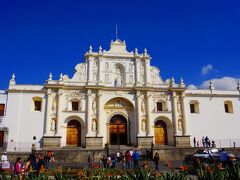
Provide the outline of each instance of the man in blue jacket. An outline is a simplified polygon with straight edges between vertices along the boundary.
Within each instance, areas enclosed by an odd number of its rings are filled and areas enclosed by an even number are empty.
[[[134,153],[133,153],[134,167],[134,168],[138,169],[136,168],[139,168],[139,166],[140,154],[136,149]]]

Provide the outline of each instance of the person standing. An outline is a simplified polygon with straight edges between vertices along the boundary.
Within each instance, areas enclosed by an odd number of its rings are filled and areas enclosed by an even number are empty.
[[[14,174],[19,177],[20,180],[22,179],[21,166],[21,157],[18,157],[14,165]]]
[[[126,169],[130,169],[131,157],[130,151],[128,149],[125,153],[125,159],[126,163],[125,161],[126,165],[126,167],[125,165]]]
[[[195,148],[196,146],[196,138],[195,136],[193,140],[194,146]]]
[[[139,168],[139,166],[140,154],[136,149],[135,152],[133,154],[134,167],[135,169]]]
[[[205,147],[205,139],[206,138],[202,137],[202,146]]]
[[[153,159],[154,159],[155,170],[159,171],[159,161],[160,159],[159,154],[160,153],[156,152]]]

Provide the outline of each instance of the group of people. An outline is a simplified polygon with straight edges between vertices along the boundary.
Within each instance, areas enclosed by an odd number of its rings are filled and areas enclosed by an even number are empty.
[[[30,154],[26,161],[23,164],[21,156],[20,158],[19,156],[14,164],[13,168],[15,176],[18,176],[21,180],[23,176],[30,176],[34,174],[37,175],[41,173],[47,168],[49,168],[49,164],[51,163],[55,163],[54,154],[51,152],[46,152],[48,153],[44,155],[40,153],[38,154]]]
[[[135,168],[139,168],[139,166],[140,154],[138,150],[133,151],[131,148],[130,150],[126,150],[126,152],[125,153],[121,152],[118,152],[108,156],[103,155],[103,156],[100,161],[100,163],[101,167],[106,168],[115,168],[117,162],[122,164],[122,168],[128,169]],[[90,160],[88,158],[88,164]]]
[[[140,167],[140,163],[139,163],[141,156],[139,151],[130,149],[131,150],[127,150],[124,152],[119,152],[106,156],[104,154],[100,160],[100,167],[105,168],[114,168],[116,167],[116,163],[120,163],[123,169],[137,169]],[[160,160],[159,153],[155,153],[153,160],[155,167],[156,170],[159,170],[159,162]],[[92,156],[89,156],[87,162],[88,160],[88,167],[91,168],[93,167],[93,161],[91,157]],[[146,158],[149,160],[149,157]]]
[[[202,146],[203,147],[216,147],[215,141],[212,140],[212,141],[207,137],[209,136],[204,137],[204,135],[201,140]],[[195,147],[200,147],[199,140],[198,142],[195,136],[193,140],[194,146]]]

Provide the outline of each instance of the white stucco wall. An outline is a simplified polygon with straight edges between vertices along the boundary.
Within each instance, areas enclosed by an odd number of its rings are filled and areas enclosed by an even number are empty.
[[[217,93],[211,97],[207,90],[197,91],[192,90],[188,91],[189,95],[187,95],[185,100],[186,114],[186,118],[189,131],[188,131],[191,136],[191,143],[193,143],[193,138],[196,137],[197,141],[201,141],[202,136],[208,136],[210,140],[215,140],[217,147],[226,147],[233,146],[233,142],[236,141],[236,146],[240,146],[240,133],[239,129],[240,125],[240,103],[238,95],[237,97],[237,92],[218,91],[214,92]],[[191,100],[195,100],[199,102],[199,113],[190,113],[190,104],[189,104]],[[224,101],[231,101],[233,105],[233,113],[226,113],[224,107]],[[235,94],[235,98],[231,96]],[[203,94],[207,95],[204,98]]]
[[[7,104],[8,104],[6,120],[5,126],[9,128],[8,141],[8,151],[30,151],[32,143],[37,143],[37,147],[40,148],[40,144],[43,133],[44,124],[45,108],[45,95],[42,93],[33,93],[10,92],[8,95],[8,100]],[[42,110],[39,112],[33,110],[33,97],[40,97],[43,99],[42,104]],[[36,137],[36,141],[32,140],[35,135]]]

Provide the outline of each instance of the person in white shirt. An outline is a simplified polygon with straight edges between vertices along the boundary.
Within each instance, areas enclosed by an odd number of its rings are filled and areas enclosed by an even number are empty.
[[[7,153],[5,151],[4,153],[1,157],[1,161],[6,162],[4,161],[8,161]]]

